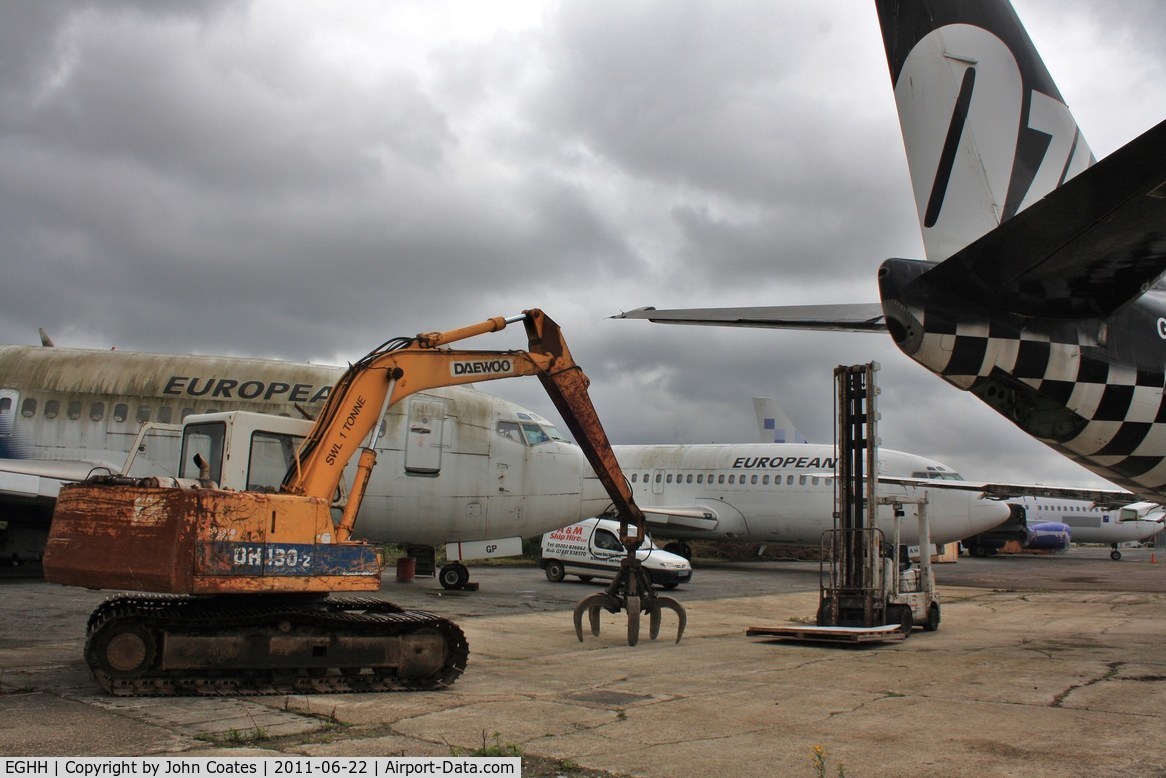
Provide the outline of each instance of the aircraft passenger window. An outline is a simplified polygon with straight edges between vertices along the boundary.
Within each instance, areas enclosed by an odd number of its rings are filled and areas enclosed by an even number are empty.
[[[162,423],[171,423],[173,416],[173,409],[167,406],[164,406],[159,409],[158,421]]]
[[[36,414],[37,402],[36,398],[26,398],[23,402],[21,411],[23,416],[27,417],[31,417]]]
[[[100,421],[104,415],[104,402],[95,402],[91,405],[90,418],[93,421]]]
[[[55,400],[50,400],[46,402],[45,411],[45,417],[51,419],[56,417],[59,412],[59,401]]]
[[[693,475],[691,474],[687,474],[686,479],[686,483],[691,484],[693,483]]]
[[[756,485],[758,482],[758,476],[755,474],[751,476],[750,481],[751,484]]]
[[[69,419],[77,420],[81,414],[81,401],[70,401],[67,408],[67,415]]]
[[[148,422],[151,417],[151,408],[148,406],[140,406],[137,411],[136,419],[138,423]]]
[[[128,406],[123,403],[118,403],[115,407],[113,413],[113,421],[118,422],[124,422],[128,417]]]
[[[735,480],[736,478],[734,474],[730,474],[728,477],[728,483],[732,485],[733,484],[735,484]]]
[[[806,476],[802,475],[803,476],[799,476],[799,485],[805,485],[806,483]]]
[[[634,473],[633,472],[630,479],[632,483],[636,483],[637,482],[638,474]]]
[[[702,474],[698,474],[697,477],[696,482],[697,484],[701,484],[703,483],[704,475]]]
[[[655,482],[658,483],[658,484],[662,482],[662,474],[658,472],[657,472],[655,476]]]
[[[502,437],[522,444],[523,440],[519,426],[516,422],[506,421],[500,421],[497,426],[496,431]]]
[[[666,482],[667,484],[671,484],[673,482],[673,478],[672,474],[668,473],[666,477]]]
[[[180,421],[184,421],[187,417],[195,412],[193,408],[183,408],[180,415]]]
[[[770,479],[769,475],[764,475],[762,478],[762,484],[764,485],[768,485]]]
[[[786,480],[787,485],[792,485],[794,482],[794,477],[793,475],[789,475],[788,477],[787,475],[787,482]]]

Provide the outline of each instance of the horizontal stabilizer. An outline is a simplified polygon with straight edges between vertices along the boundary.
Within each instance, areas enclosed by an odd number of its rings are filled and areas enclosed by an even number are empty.
[[[658,323],[684,324],[708,326],[727,326],[865,332],[880,332],[886,330],[882,307],[878,302],[828,305],[741,307],[737,308],[703,308],[658,310],[652,307],[641,308],[610,317],[620,319],[645,319]]]
[[[1028,315],[1047,317],[1082,317],[1106,315],[1149,288],[1166,270],[1166,122],[1161,123],[1069,181],[1039,201],[922,275],[919,279],[976,303]]]

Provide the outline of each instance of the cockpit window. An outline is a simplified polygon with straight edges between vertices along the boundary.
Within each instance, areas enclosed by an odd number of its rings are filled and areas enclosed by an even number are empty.
[[[554,426],[543,423],[504,421],[499,421],[495,429],[499,435],[510,440],[532,446],[551,441],[569,442]]]

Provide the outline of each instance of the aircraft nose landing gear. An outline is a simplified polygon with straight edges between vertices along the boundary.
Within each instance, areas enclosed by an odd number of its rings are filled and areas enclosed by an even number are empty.
[[[657,594],[653,588],[650,579],[633,549],[622,562],[620,569],[605,592],[587,596],[578,602],[573,613],[575,630],[579,641],[583,641],[582,617],[584,612],[588,614],[591,632],[595,637],[600,634],[599,613],[602,608],[614,614],[626,609],[628,616],[628,646],[634,646],[638,643],[640,627],[640,614],[649,613],[649,636],[653,641],[658,637],[664,608],[674,611],[679,619],[676,643],[680,641],[687,623],[687,614],[682,605],[674,598]]]

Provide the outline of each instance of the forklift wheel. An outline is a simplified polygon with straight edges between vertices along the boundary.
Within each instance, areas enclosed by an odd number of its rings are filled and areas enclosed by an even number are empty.
[[[934,631],[938,630],[940,623],[940,606],[936,603],[932,603],[929,608],[927,620],[922,626],[925,631]]]
[[[890,624],[898,623],[905,637],[910,637],[914,626],[914,622],[910,607],[900,605],[898,606],[892,606],[887,609],[887,619]]]

